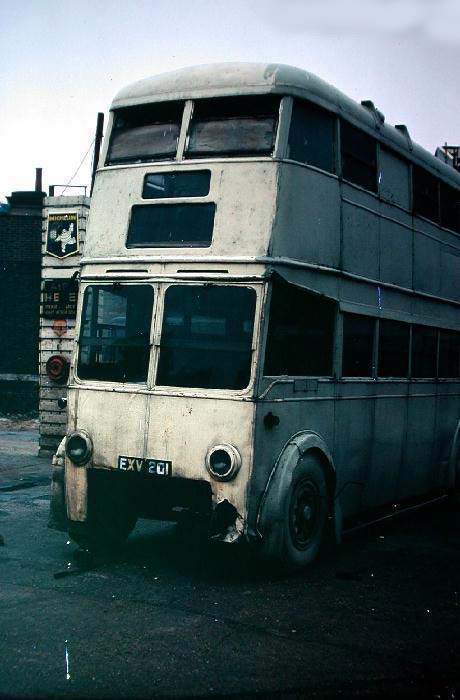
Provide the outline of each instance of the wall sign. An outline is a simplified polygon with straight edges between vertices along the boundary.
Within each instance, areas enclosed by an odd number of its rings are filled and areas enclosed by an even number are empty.
[[[52,328],[53,331],[56,336],[61,337],[67,334],[68,326],[67,328],[67,323],[65,319],[57,319],[53,321]]]
[[[79,252],[78,216],[77,212],[62,212],[58,213],[49,213],[48,217],[46,247],[46,253],[58,258],[66,258]]]
[[[59,279],[55,280],[47,280],[44,282],[43,301],[43,318],[55,319],[76,318],[76,313],[78,290],[78,286],[77,282],[70,279]]]

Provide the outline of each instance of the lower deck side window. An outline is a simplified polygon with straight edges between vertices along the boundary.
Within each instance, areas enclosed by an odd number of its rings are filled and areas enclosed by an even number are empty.
[[[332,376],[332,364],[334,329],[336,306],[333,301],[277,279],[273,284],[264,367],[264,375],[269,376],[294,375],[301,376]]]
[[[408,376],[409,360],[409,348],[410,326],[402,322],[381,319],[379,326],[379,347],[378,376],[385,377],[405,378]]]
[[[343,313],[342,377],[408,378],[433,380],[437,378],[455,379],[460,377],[460,331],[441,329],[429,325],[413,324],[385,319],[379,319],[376,327],[377,319],[355,314]],[[378,357],[378,367],[376,372],[374,365],[374,352]],[[374,337],[378,342],[378,347],[374,350]]]
[[[439,363],[438,376],[441,378],[456,378],[460,376],[460,333],[455,331],[445,330],[440,330],[439,345]]]
[[[411,376],[415,378],[423,378],[436,377],[437,347],[437,340],[438,330],[432,327],[417,325],[412,325],[412,342],[411,365]]]
[[[342,368],[342,376],[347,377],[369,377],[373,376],[373,352],[375,320],[369,317],[345,313],[343,319],[343,345]]]

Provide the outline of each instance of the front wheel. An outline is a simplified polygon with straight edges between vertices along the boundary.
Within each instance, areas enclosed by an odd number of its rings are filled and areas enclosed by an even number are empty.
[[[319,552],[323,538],[328,511],[328,494],[324,470],[314,455],[307,453],[298,463],[292,474],[291,482],[279,504],[279,511],[273,516],[261,543],[261,558],[272,564],[288,570],[301,569],[314,561]]]
[[[71,538],[81,547],[95,553],[110,553],[120,548],[136,524],[137,514],[135,494],[132,482],[125,478],[127,475],[100,470],[88,470],[88,506],[87,519],[84,523],[70,521],[68,531]]]

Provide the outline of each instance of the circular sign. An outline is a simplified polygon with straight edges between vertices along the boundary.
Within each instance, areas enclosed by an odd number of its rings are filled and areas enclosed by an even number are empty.
[[[68,329],[66,320],[64,319],[57,319],[53,321],[52,328],[56,336],[60,337],[66,334]]]
[[[59,382],[64,382],[67,380],[69,373],[69,363],[66,357],[59,355],[50,356],[46,363],[46,372],[48,376],[52,381]]]

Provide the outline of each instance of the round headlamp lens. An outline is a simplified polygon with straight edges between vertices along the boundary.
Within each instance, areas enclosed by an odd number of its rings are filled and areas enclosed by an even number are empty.
[[[217,445],[208,451],[206,458],[206,467],[213,478],[222,481],[227,481],[233,479],[239,471],[241,464],[241,456],[236,448],[229,444]]]
[[[67,438],[66,445],[66,453],[70,460],[76,464],[79,465],[86,463],[89,459],[91,455],[91,444],[89,438],[79,433],[74,433]]]
[[[218,476],[223,477],[227,476],[230,473],[232,465],[232,461],[229,453],[222,449],[218,449],[211,454],[209,459],[210,467],[213,473]]]

